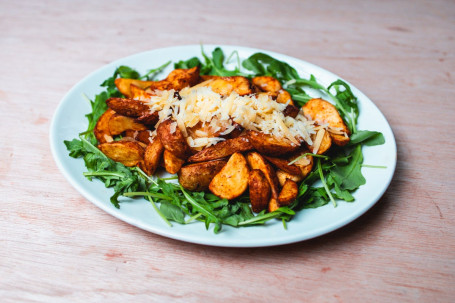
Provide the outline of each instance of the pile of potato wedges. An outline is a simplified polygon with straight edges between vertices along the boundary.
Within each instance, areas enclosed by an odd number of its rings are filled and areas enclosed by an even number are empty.
[[[230,200],[239,197],[248,190],[253,212],[272,211],[292,203],[298,196],[298,184],[312,171],[313,161],[311,155],[300,157],[308,153],[324,154],[333,144],[342,146],[349,142],[349,131],[335,107],[330,103],[321,99],[311,99],[301,109],[295,106],[289,93],[283,89],[279,81],[271,77],[265,76],[250,79],[238,76],[226,77],[199,75],[199,68],[190,69],[177,69],[171,72],[166,79],[159,81],[144,81],[133,79],[118,78],[115,82],[118,89],[126,98],[111,98],[106,101],[108,108],[96,123],[94,133],[99,143],[98,148],[108,157],[130,167],[137,166],[149,175],[153,175],[161,167],[171,174],[177,174],[179,183],[186,189],[192,191],[209,191],[220,198]],[[312,135],[313,142],[318,142],[316,146],[305,144],[297,145],[257,131],[244,130],[240,125],[222,141],[214,145],[198,150],[191,148],[181,130],[170,119],[158,122],[158,112],[151,113],[150,107],[143,102],[157,90],[175,90],[177,95],[181,89],[197,85],[209,86],[213,91],[225,96],[235,91],[238,95],[267,94],[277,102],[287,104],[284,115],[295,117],[302,109],[305,116],[320,125],[329,125]]]

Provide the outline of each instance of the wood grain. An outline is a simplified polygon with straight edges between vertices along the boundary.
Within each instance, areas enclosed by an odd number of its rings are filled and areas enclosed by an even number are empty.
[[[81,302],[96,301],[119,302],[223,302],[228,300],[242,302],[302,301],[320,302],[452,302],[455,298],[455,225],[454,221],[455,181],[454,131],[455,3],[449,0],[419,1],[238,1],[52,1],[0,1],[0,104],[1,138],[0,189],[2,200],[0,211],[0,296],[2,302]],[[134,53],[162,47],[197,43],[242,45],[275,51],[306,60],[334,72],[354,84],[374,101],[390,122],[398,143],[398,165],[391,186],[376,206],[358,220],[339,230],[317,239],[280,247],[245,249],[216,248],[179,242],[139,230],[105,213],[83,198],[64,178],[55,165],[50,152],[48,134],[53,113],[65,93],[87,74],[109,62]]]

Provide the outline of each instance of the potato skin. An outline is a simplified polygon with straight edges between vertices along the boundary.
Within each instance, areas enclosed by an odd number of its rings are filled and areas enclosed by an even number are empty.
[[[262,154],[272,156],[278,156],[288,154],[297,150],[300,146],[296,144],[295,145],[281,139],[278,139],[270,135],[259,132],[253,131],[248,131],[247,136],[250,142],[255,149]]]
[[[140,130],[146,130],[147,128],[146,126],[140,123],[134,122],[136,121],[132,118],[118,114],[113,114],[115,115],[112,115],[109,121],[109,130],[112,136],[113,135],[117,135],[122,133],[127,130],[139,131]]]
[[[117,113],[129,117],[135,118],[140,117],[147,114],[150,114],[150,108],[142,101],[132,99],[116,98],[113,97],[106,100],[107,106]],[[157,111],[156,113],[157,117],[158,115]]]
[[[271,193],[270,186],[264,174],[260,169],[254,169],[250,171],[248,182],[250,198],[252,208],[253,212],[257,213],[267,208],[270,198]]]
[[[280,193],[278,197],[278,204],[281,206],[286,206],[290,204],[297,198],[298,194],[298,184],[290,179],[286,179],[286,180]]]
[[[168,150],[164,150],[163,158],[164,160],[164,166],[166,171],[171,174],[176,174],[180,169],[185,162],[185,160],[183,160],[177,157],[169,151]]]
[[[166,150],[168,150],[177,157],[181,159],[186,160],[191,153],[190,148],[184,136],[179,127],[176,127],[175,132],[171,133],[171,124],[175,122],[169,119],[164,121],[158,126],[157,130],[157,134],[163,145]]]
[[[209,185],[209,189],[212,193],[220,198],[230,200],[239,197],[246,190],[248,186],[249,170],[247,162],[244,156],[240,153],[234,153],[229,159],[227,163],[213,178]]]
[[[218,159],[229,156],[237,152],[243,152],[248,151],[253,149],[253,147],[249,141],[246,137],[237,137],[237,138],[225,140],[220,142],[215,145],[208,147],[193,155],[187,160],[190,162],[202,162],[211,160]]]
[[[301,182],[302,181],[304,177],[301,175],[293,175],[279,169],[276,172],[279,183],[282,186],[284,186],[286,180],[289,179],[297,183]]]
[[[309,100],[302,108],[305,115],[320,124],[324,123],[328,123],[330,127],[339,128],[343,131],[348,135],[350,135],[349,129],[348,129],[335,106],[329,102],[319,98]],[[330,134],[333,140],[336,145],[343,146],[350,142],[350,138],[342,135]]]
[[[108,108],[100,117],[97,122],[94,129],[94,134],[96,138],[100,144],[102,143],[111,142],[113,139],[111,132],[110,134],[109,125],[109,121],[114,114],[115,116],[115,111],[111,110],[113,109]]]
[[[144,158],[144,150],[139,143],[131,141],[115,141],[113,142],[98,144],[98,148],[109,158],[115,161],[123,164],[130,167],[135,166],[141,162]]]
[[[204,191],[208,189],[209,185],[213,178],[226,164],[228,160],[214,160],[212,161],[196,163],[184,166],[178,171],[178,180],[182,187],[188,190],[193,191]]]
[[[128,98],[132,98],[133,97],[133,93],[131,91],[131,86],[133,85],[138,88],[143,89],[151,85],[154,81],[146,81],[134,79],[118,78],[116,79],[115,80],[115,84],[117,88],[122,94]]]
[[[234,76],[230,77],[222,77],[208,78],[213,81],[207,83],[205,86],[209,87],[215,92],[224,96],[226,96],[234,92],[241,96],[252,94],[253,92],[251,85],[248,79],[244,77],[240,76]]]
[[[258,169],[262,171],[270,185],[272,198],[277,198],[279,193],[279,183],[275,172],[268,162],[257,152],[250,152],[247,156],[247,160],[249,165],[251,169]]]
[[[284,104],[289,102],[290,105],[294,105],[294,103],[289,92],[283,89],[279,81],[271,76],[260,76],[258,77],[254,77],[252,80],[253,85],[259,88],[261,91],[270,93],[273,98],[279,103],[284,103]]]
[[[150,143],[151,143],[152,137],[151,133],[153,133],[149,130],[142,130],[138,131],[132,130],[126,130],[125,133],[125,137],[129,137],[134,139],[147,145]]]
[[[159,139],[155,137],[151,143],[150,141],[145,150],[143,164],[140,165],[140,167],[145,173],[149,175],[149,176],[154,174],[162,158],[164,150],[164,147]]]
[[[301,171],[299,167],[293,164],[289,165],[289,161],[285,159],[267,156],[264,156],[264,158],[278,168],[291,174],[296,175],[301,175]]]
[[[200,78],[199,73],[199,67],[194,67],[190,69],[175,69],[168,75],[166,79],[159,81],[151,81],[150,85],[148,85],[144,92],[152,93],[156,90],[169,90],[173,89],[174,90],[179,91],[184,88],[193,86],[198,83]]]

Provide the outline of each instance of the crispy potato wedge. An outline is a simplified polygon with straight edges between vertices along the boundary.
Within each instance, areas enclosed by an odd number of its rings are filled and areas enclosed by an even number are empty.
[[[155,81],[146,81],[134,79],[118,78],[116,79],[115,80],[115,84],[118,90],[125,96],[129,98],[130,98],[134,97],[131,91],[131,85],[133,85],[138,88],[144,89],[152,84]]]
[[[190,69],[176,69],[171,72],[166,79],[159,81],[153,81],[145,90],[145,92],[153,94],[155,90],[169,90],[173,89],[179,91],[186,87],[190,87],[196,85],[199,81],[199,67],[194,67]]]
[[[285,104],[287,103],[294,106],[294,103],[291,97],[290,93],[283,89],[281,89],[278,93],[278,94],[276,98],[276,102]]]
[[[311,155],[307,155],[296,162],[292,165],[294,165],[300,168],[302,178],[306,177],[311,171],[313,167],[313,158]],[[305,153],[309,153],[309,151],[304,149],[299,152],[295,153],[295,154],[288,158],[289,162],[293,161],[297,158],[305,154]],[[300,182],[298,181],[297,181],[293,179],[293,181]]]
[[[287,172],[294,175],[299,175],[301,174],[301,170],[298,166],[293,164],[289,165],[289,161],[286,159],[279,158],[267,156],[263,157],[273,165],[279,169]]]
[[[181,159],[186,160],[191,153],[190,148],[182,132],[179,127],[175,127],[175,131],[172,133],[172,123],[176,123],[169,119],[164,121],[158,126],[157,130],[157,134],[162,143],[166,150],[168,150],[177,157]]]
[[[209,185],[209,190],[215,195],[221,198],[230,200],[240,196],[248,187],[249,171],[248,165],[246,160],[244,156],[240,153],[234,153],[229,159],[227,163],[220,171],[212,180]]]
[[[113,109],[108,108],[100,117],[97,122],[94,129],[94,134],[99,143],[101,143],[112,142],[113,140],[112,134],[110,133],[109,126],[109,121],[112,116],[115,115],[115,111],[111,110]]]
[[[289,102],[290,105],[294,105],[293,101],[290,94],[285,90],[282,87],[279,81],[273,77],[267,76],[261,76],[252,78],[252,83],[262,91],[270,93],[272,97],[276,100],[276,102],[285,104]]]
[[[150,113],[150,108],[142,101],[132,99],[116,98],[110,98],[106,100],[107,106],[117,113],[129,117],[136,118]],[[157,111],[156,113],[157,117],[158,115]]]
[[[165,149],[164,152],[163,156],[164,162],[164,166],[166,171],[171,174],[176,174],[181,168],[185,161],[177,157],[169,151]]]
[[[152,142],[152,131],[148,130],[141,130],[137,131],[133,130],[126,130],[125,133],[125,137],[128,137],[148,145],[148,144]]]
[[[276,138],[271,135],[265,134],[260,132],[252,131],[248,131],[247,136],[250,142],[254,148],[262,154],[273,156],[278,156],[287,154],[291,153],[295,151],[299,148],[299,145],[290,143],[291,142]]]
[[[247,160],[249,165],[251,169],[258,169],[262,171],[266,178],[269,183],[271,190],[271,196],[277,199],[279,192],[279,183],[275,172],[268,162],[257,152],[250,152],[247,156]]]
[[[210,183],[215,176],[226,164],[228,160],[216,160],[212,161],[196,163],[184,166],[178,171],[178,180],[182,187],[188,190],[193,191],[204,191],[208,189]]]
[[[274,198],[272,197],[269,202],[268,207],[268,211],[271,212],[278,210],[280,206],[278,203],[278,202],[277,198]]]
[[[144,148],[140,147],[142,146],[136,142],[130,141],[115,141],[113,142],[98,144],[98,148],[109,158],[130,167],[135,166],[144,159]]]
[[[226,77],[212,78],[212,81],[207,81],[207,84],[204,86],[210,87],[213,91],[222,95],[226,96],[234,92],[235,92],[241,96],[246,95],[252,94],[253,92],[251,85],[248,79],[244,77],[240,76],[233,76],[231,77]]]
[[[265,209],[267,209],[270,198],[271,192],[270,186],[264,174],[260,169],[254,169],[250,171],[248,182],[250,198],[252,209],[256,213],[260,212]]]
[[[289,173],[279,169],[278,168],[276,172],[279,183],[282,186],[284,186],[286,180],[289,179],[297,183],[301,182],[302,181],[304,177],[300,174],[299,175],[295,175],[289,174]]]
[[[122,133],[126,131],[127,130],[139,131],[140,130],[146,130],[147,128],[145,125],[138,123],[132,118],[118,114],[115,114],[111,116],[111,117],[108,124],[110,133],[112,135],[117,135]]]
[[[332,139],[330,135],[326,130],[322,129],[320,129],[317,133],[310,136],[313,142],[314,143],[311,145],[306,144],[313,154],[317,146],[317,152],[316,154],[323,154],[328,150],[330,149],[332,143]],[[319,146],[316,144],[318,140],[318,136],[322,136],[322,140],[320,142]]]
[[[328,123],[331,128],[340,130],[348,135],[350,135],[349,129],[348,129],[336,108],[336,107],[327,101],[317,98],[319,99],[311,99],[302,107],[304,115],[318,122],[319,124]],[[329,133],[336,145],[343,146],[349,143],[350,138],[343,135]]]
[[[278,204],[281,206],[286,206],[290,204],[297,198],[298,194],[298,184],[290,179],[286,179],[286,180],[280,193],[278,197]]]
[[[146,92],[144,88],[142,87],[137,86],[132,83],[131,85],[130,83],[130,98],[140,100],[146,100],[151,99],[149,98],[154,95],[151,94]],[[151,82],[153,81],[149,81],[147,82]]]
[[[217,143],[217,144],[204,149],[201,151],[191,156],[188,160],[188,162],[202,162],[217,159],[223,158],[231,155],[237,152],[243,152],[254,149],[246,137],[236,137],[238,138],[230,139]]]
[[[147,145],[144,155],[144,161],[140,164],[140,168],[147,174],[149,175],[149,176],[154,174],[162,158],[164,150],[164,147],[159,139],[155,137],[155,139]]]

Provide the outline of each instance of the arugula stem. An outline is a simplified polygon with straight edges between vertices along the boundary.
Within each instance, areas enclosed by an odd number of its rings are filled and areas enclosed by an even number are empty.
[[[126,176],[123,174],[114,172],[104,171],[102,172],[84,172],[83,175],[87,177],[98,176],[115,177],[119,178],[123,178]]]
[[[255,217],[238,223],[239,226],[247,225],[270,219],[279,217],[283,213],[277,210],[271,213],[268,213],[263,215],[259,215]]]
[[[152,178],[147,175],[143,170],[138,167],[135,167],[136,171],[140,173],[140,175],[146,179],[148,181],[155,184],[156,185],[158,185],[156,181]]]
[[[169,61],[164,64],[160,66],[157,68],[149,70],[148,72],[139,78],[139,79],[143,79],[148,77],[151,74],[155,74],[160,72],[169,65],[172,61]]]
[[[185,191],[181,185],[180,186],[181,190],[185,197],[188,201],[189,202],[204,215],[209,218],[210,218],[215,221],[213,222],[218,222],[219,220],[213,213],[205,208],[201,205],[195,200]]]
[[[156,204],[150,196],[147,196],[147,198],[151,203],[155,210],[158,214],[167,224],[168,225],[171,227],[172,227],[172,225],[169,221],[159,209],[156,205]]]
[[[298,157],[292,161],[287,164],[290,165],[291,165],[295,163],[301,159],[309,155],[313,157],[320,158],[324,159],[325,160],[329,159],[329,157],[324,155],[320,155],[311,153],[306,153]]]
[[[195,215],[190,217],[189,219],[185,221],[185,224],[189,224],[191,222],[195,220],[201,216],[202,216],[202,213],[199,213]]]
[[[332,195],[329,189],[325,180],[325,178],[323,174],[321,163],[320,159],[318,159],[317,164],[317,169],[319,173],[321,181],[323,185],[323,186],[327,193],[331,201],[335,208],[337,205],[337,204]]]
[[[386,166],[378,166],[365,164],[361,164],[361,167],[374,168],[378,168],[385,169],[388,167]]]
[[[160,199],[172,201],[173,199],[163,194],[146,192],[126,192],[128,193],[123,193],[123,196],[128,197],[141,196],[158,198]]]
[[[351,110],[349,117],[351,121],[352,129],[352,133],[356,133],[357,131],[355,122],[354,118],[355,116],[354,110],[352,107]]]
[[[161,178],[161,180],[166,180],[164,181],[171,180],[177,180],[178,178],[178,176],[174,176],[166,178]]]

